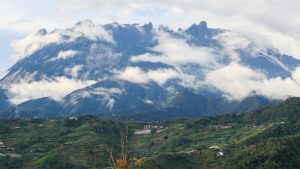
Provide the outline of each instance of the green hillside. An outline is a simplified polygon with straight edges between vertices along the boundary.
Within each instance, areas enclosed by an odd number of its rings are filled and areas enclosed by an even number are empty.
[[[194,169],[247,168],[289,168],[299,168],[300,164],[300,98],[290,98],[284,102],[242,114],[228,114],[216,116],[203,117],[196,119],[176,119],[169,121],[151,121],[147,122],[129,121],[129,148],[130,156],[136,159],[132,165],[137,169],[151,169],[155,168],[162,169]],[[69,169],[110,168],[109,158],[109,149],[113,152],[113,158],[118,159],[121,151],[120,142],[120,132],[125,125],[123,120],[110,118],[101,119],[90,116],[83,116],[76,119],[61,119],[51,120],[27,119],[1,120],[0,125],[0,168],[7,169]],[[150,134],[137,135],[133,133],[145,125],[152,125]]]

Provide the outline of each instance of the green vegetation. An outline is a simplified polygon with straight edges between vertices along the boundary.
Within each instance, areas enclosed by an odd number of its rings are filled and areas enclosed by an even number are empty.
[[[129,155],[135,157],[135,169],[204,169],[208,168],[215,169],[225,168],[231,169],[254,168],[291,169],[300,167],[300,98],[290,98],[285,102],[243,114],[230,114],[192,119],[178,119],[161,122],[140,122],[134,121],[130,122],[129,139]],[[124,128],[124,121],[115,119],[100,119],[89,116],[83,116],[76,119],[44,120],[36,119],[25,119],[1,120],[0,125],[0,143],[0,169],[90,169],[110,168],[109,157],[110,149],[115,160],[120,158],[121,149],[120,142],[120,133]],[[143,128],[145,123],[153,125],[151,134],[136,135],[133,131]]]

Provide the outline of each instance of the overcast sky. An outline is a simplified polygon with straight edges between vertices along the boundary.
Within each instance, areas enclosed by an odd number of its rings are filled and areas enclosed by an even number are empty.
[[[151,2],[146,0],[25,0],[0,0],[0,14],[1,18],[0,25],[0,73],[11,66],[16,60],[14,49],[10,46],[13,40],[22,38],[29,33],[34,32],[41,28],[52,30],[56,28],[64,28],[71,27],[80,20],[91,19],[97,24],[104,24],[113,22],[126,23],[138,23],[143,24],[150,21],[157,26],[161,24],[169,26],[175,29],[180,27],[185,28],[194,23],[198,23],[203,20],[208,22],[209,27],[221,28],[235,30],[248,36],[260,43],[268,43],[282,52],[293,56],[300,59],[300,1],[296,0],[207,0],[151,0]]]

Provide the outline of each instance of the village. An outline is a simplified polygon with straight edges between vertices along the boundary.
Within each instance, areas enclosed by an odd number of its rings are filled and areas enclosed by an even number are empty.
[[[4,143],[1,141],[0,142],[0,156],[4,157],[9,156],[11,158],[21,158],[22,156],[22,155],[15,153],[14,154],[15,148],[11,147],[6,147]]]
[[[142,129],[134,129],[134,134],[139,137],[148,136],[152,136],[161,134],[163,132],[173,132],[170,130],[176,130],[172,127],[168,127],[162,124],[144,124]],[[200,156],[201,154],[201,149],[203,148],[197,147],[192,149],[183,151],[178,151],[177,154],[185,154],[188,156]],[[206,147],[208,149],[209,149],[214,152],[216,157],[220,157],[224,156],[224,153],[221,147],[217,145],[211,145]],[[213,125],[208,127],[210,128],[227,129],[231,129],[232,127],[233,126],[225,125]],[[180,130],[184,130],[185,129],[184,124],[178,124],[177,123],[176,128]],[[147,153],[143,153],[144,155],[145,157]],[[168,136],[163,136],[166,137]]]

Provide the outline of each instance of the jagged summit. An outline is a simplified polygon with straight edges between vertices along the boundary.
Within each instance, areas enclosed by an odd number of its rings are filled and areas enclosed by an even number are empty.
[[[75,28],[76,26],[87,25],[94,25],[94,22],[92,20],[88,19],[82,21],[80,21],[75,24]]]
[[[199,36],[204,36],[208,29],[207,23],[204,21],[202,21],[198,24],[194,24],[187,29],[186,31],[187,33]]]
[[[143,27],[145,30],[152,30],[153,29],[153,25],[150,21],[148,24],[144,24]]]
[[[37,35],[42,36],[48,33],[47,32],[47,31],[44,27],[43,29],[39,29],[36,34]]]

